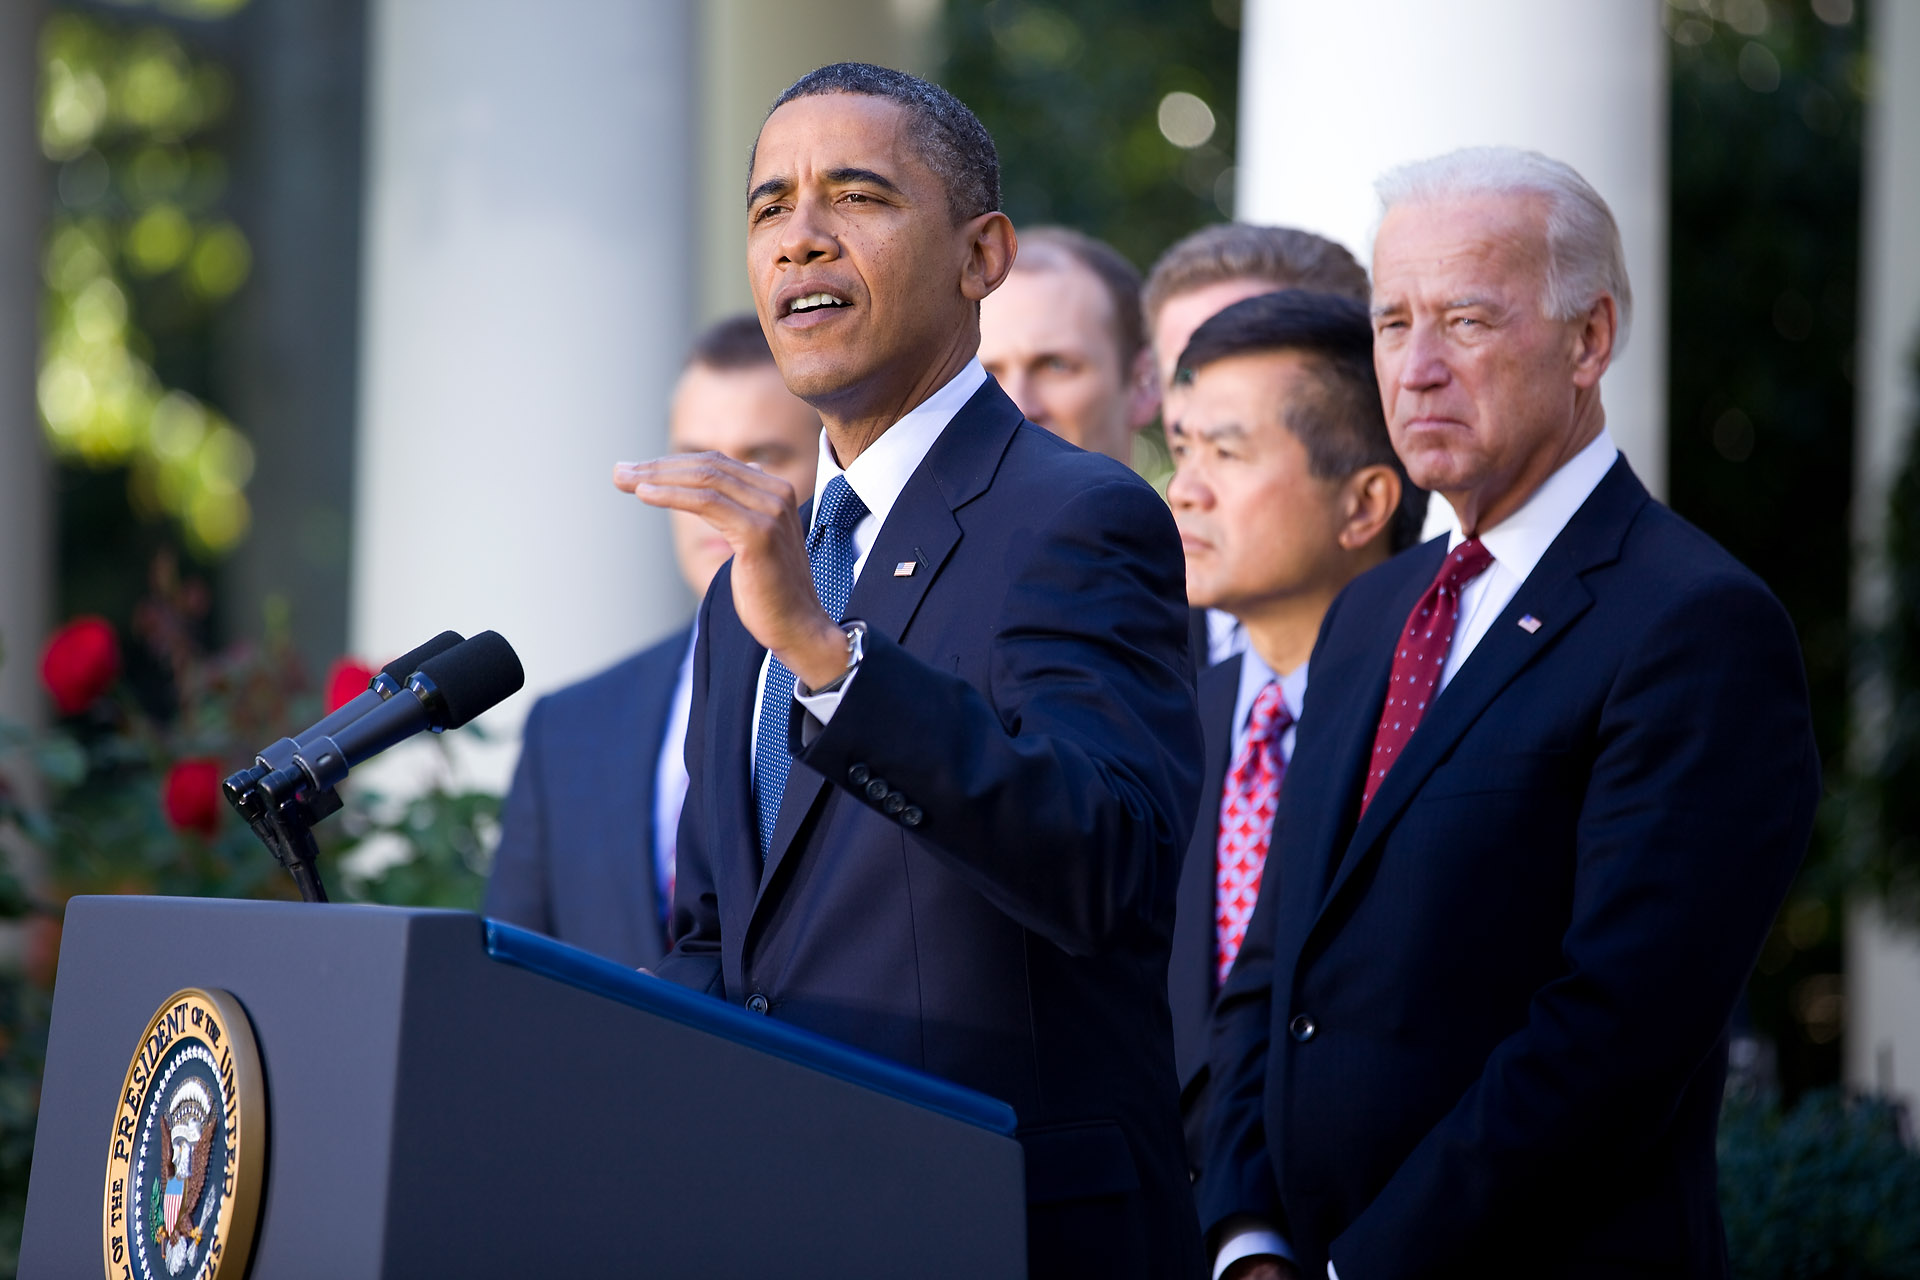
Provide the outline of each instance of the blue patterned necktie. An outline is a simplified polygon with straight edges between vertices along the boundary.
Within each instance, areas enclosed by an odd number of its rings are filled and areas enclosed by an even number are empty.
[[[808,558],[817,595],[828,614],[837,621],[843,619],[853,584],[856,555],[852,537],[855,526],[870,512],[843,475],[832,478],[823,493],[807,541]],[[756,741],[754,779],[760,852],[763,859],[768,855],[792,759],[788,746],[790,714],[794,698],[795,676],[776,656],[769,662]]]

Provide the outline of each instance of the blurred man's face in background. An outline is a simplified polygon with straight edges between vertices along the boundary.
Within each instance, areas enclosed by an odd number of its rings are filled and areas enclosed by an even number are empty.
[[[1273,292],[1284,287],[1271,281],[1251,278],[1238,278],[1211,283],[1167,298],[1155,317],[1150,338],[1162,394],[1169,406],[1161,416],[1171,424],[1179,415],[1170,408],[1185,389],[1174,389],[1173,380],[1178,361],[1192,335],[1202,323],[1239,301]]]
[[[775,364],[765,363],[742,368],[718,370],[702,364],[689,365],[678,382],[670,408],[669,447],[672,453],[716,451],[788,481],[802,503],[812,497],[818,454],[819,418],[811,408],[788,391]],[[733,554],[726,540],[695,514],[673,510],[669,515],[677,562],[684,578],[696,597],[703,597],[716,571]]]
[[[1377,468],[1368,468],[1347,482],[1313,475],[1306,446],[1284,422],[1290,404],[1318,405],[1324,398],[1313,356],[1283,351],[1233,356],[1205,365],[1185,389],[1181,417],[1169,427],[1169,442],[1176,469],[1167,492],[1182,537],[1190,603],[1247,617],[1285,599],[1335,591],[1353,574],[1351,546],[1356,505],[1347,490],[1362,488]],[[1362,544],[1378,534],[1377,522],[1360,531]],[[1398,501],[1397,479],[1386,512]]]
[[[1130,462],[1134,434],[1153,418],[1159,400],[1144,353],[1132,361],[1123,360],[1111,293],[1093,271],[1068,258],[1033,267],[1016,267],[1002,286],[982,303],[979,360],[1028,419],[1084,449]]]

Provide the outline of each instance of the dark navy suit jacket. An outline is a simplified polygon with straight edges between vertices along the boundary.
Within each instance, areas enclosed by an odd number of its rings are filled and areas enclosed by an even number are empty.
[[[1204,737],[1203,771],[1198,811],[1180,879],[1172,955],[1169,967],[1169,998],[1173,1017],[1176,1065],[1181,1089],[1181,1106],[1190,1170],[1199,1171],[1204,1153],[1203,1123],[1211,1095],[1209,1055],[1211,1019],[1215,1000],[1214,970],[1216,961],[1215,894],[1219,808],[1237,726],[1233,722],[1244,656],[1237,654],[1199,673],[1198,699]]]
[[[596,675],[540,699],[526,720],[521,754],[502,816],[502,833],[486,895],[485,913],[492,917],[530,928],[634,967],[654,965],[666,949],[654,870],[654,793],[659,751],[689,633],[686,629]]]
[[[1762,582],[1648,494],[1621,459],[1603,479],[1440,695],[1356,824],[1357,803],[1400,627],[1440,566],[1444,539],[1411,551],[1351,583],[1325,618],[1278,822],[1286,834],[1268,868],[1248,940],[1220,998],[1202,1215],[1213,1229],[1238,1211],[1266,1215],[1292,1237],[1305,1275],[1323,1275],[1329,1255],[1347,1280],[1460,1275],[1716,1277],[1727,1273],[1713,1152],[1730,1014],[1806,847],[1820,784],[1800,651],[1787,616]]]
[[[1026,1155],[1031,1275],[1188,1277],[1200,1269],[1198,1228],[1183,1155],[1165,983],[1179,865],[1192,828],[1200,752],[1179,540],[1168,507],[1129,470],[1024,422],[1014,404],[989,380],[942,433],[893,506],[851,595],[847,615],[869,623],[863,664],[825,727],[794,709],[795,760],[764,867],[755,837],[748,748],[763,650],[737,621],[725,568],[702,606],[687,754],[692,786],[680,833],[674,948],[657,973],[993,1095],[1014,1106]]]

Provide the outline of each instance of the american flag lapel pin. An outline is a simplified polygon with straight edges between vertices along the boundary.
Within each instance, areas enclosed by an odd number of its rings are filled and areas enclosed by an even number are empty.
[[[911,577],[917,569],[917,560],[905,560],[897,563],[893,570],[893,576],[897,578]]]
[[[1535,634],[1542,625],[1541,621],[1533,615],[1529,613],[1522,616],[1518,621],[1518,625],[1529,634]]]

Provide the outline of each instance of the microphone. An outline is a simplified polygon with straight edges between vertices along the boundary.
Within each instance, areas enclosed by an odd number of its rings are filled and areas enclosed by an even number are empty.
[[[406,679],[425,662],[462,644],[465,638],[455,631],[447,630],[390,662],[372,678],[367,689],[346,702],[291,741],[302,743],[329,736],[372,710],[405,688]],[[291,762],[293,750],[289,748],[279,754],[284,758],[269,758],[264,751],[261,756],[276,769]],[[267,750],[273,751],[289,741],[284,739]]]
[[[278,803],[301,791],[326,792],[345,778],[350,769],[423,730],[437,732],[460,727],[520,689],[524,683],[523,669],[511,646],[497,633],[487,630],[426,661],[409,678],[405,692],[392,697],[359,718],[329,734],[301,737],[289,764],[265,776],[258,785]]]
[[[264,777],[291,764],[301,744],[334,734],[404,689],[406,679],[426,661],[459,645],[465,639],[456,632],[447,630],[390,662],[370,681],[368,689],[350,699],[297,736],[276,741],[261,750],[253,765],[227,778],[222,787],[229,801],[238,808],[246,796]]]

